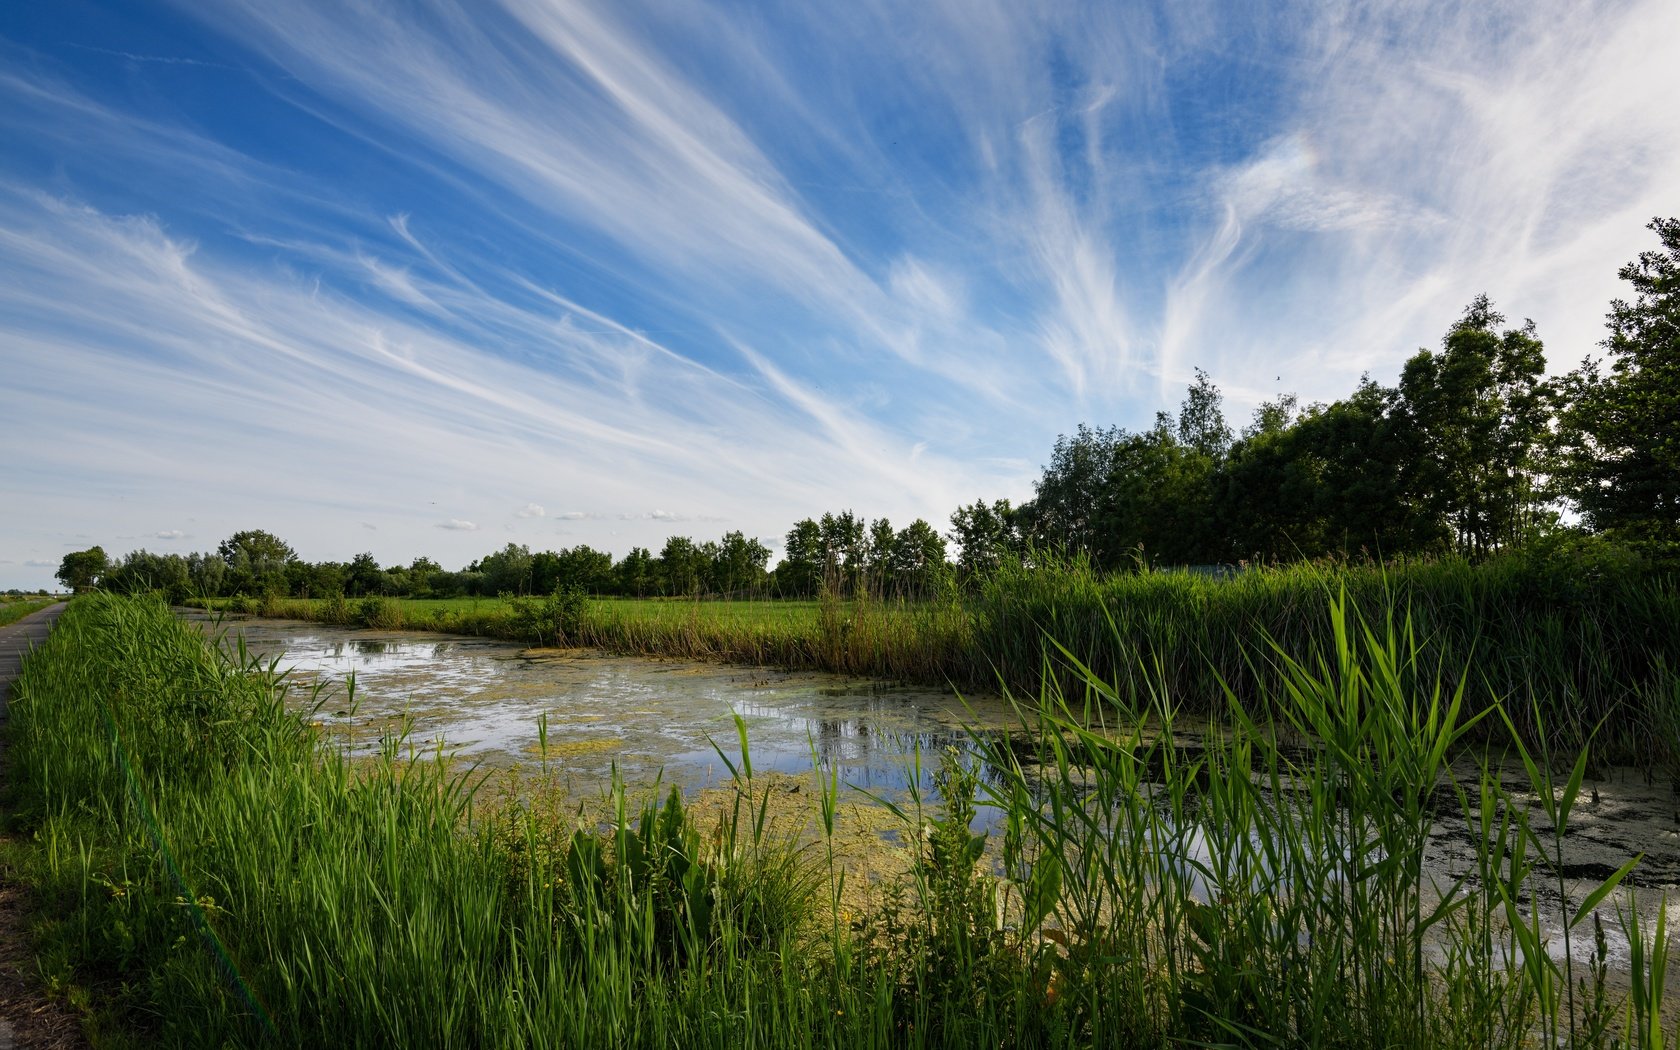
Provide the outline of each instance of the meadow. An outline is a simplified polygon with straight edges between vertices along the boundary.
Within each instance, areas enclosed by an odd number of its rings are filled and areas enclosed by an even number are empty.
[[[1018,700],[1022,730],[1012,737],[976,736],[971,757],[925,756],[939,771],[932,796],[890,800],[911,857],[903,879],[871,887],[866,908],[854,910],[832,851],[838,784],[812,771],[807,838],[771,834],[745,731],[718,751],[736,774],[722,819],[698,817],[679,797],[638,801],[610,791],[605,826],[484,798],[474,772],[407,752],[395,738],[377,761],[350,763],[308,725],[321,694],[295,696],[277,668],[217,645],[155,601],[98,595],[76,601],[18,679],[11,727],[13,867],[37,892],[42,973],[85,1005],[106,1046],[1207,1046],[1662,1047],[1680,1035],[1663,1013],[1671,939],[1666,910],[1619,890],[1638,860],[1583,886],[1563,861],[1572,815],[1583,804],[1590,753],[1550,749],[1544,677],[1499,703],[1471,703],[1483,665],[1449,666],[1401,599],[1367,600],[1341,588],[1318,594],[1320,632],[1227,641],[1253,669],[1245,697],[1229,682],[1193,703],[1223,727],[1192,751],[1178,733],[1191,705],[1161,656],[1110,676],[1068,659]],[[1474,829],[1471,869],[1444,886],[1429,878],[1422,859],[1430,823],[1450,810]],[[1003,811],[992,844],[970,829],[977,800]],[[1523,782],[1507,784],[1487,755],[1515,755]]]
[[[18,598],[0,598],[0,627],[16,622],[32,613],[48,607],[60,599],[50,597],[27,596]]]

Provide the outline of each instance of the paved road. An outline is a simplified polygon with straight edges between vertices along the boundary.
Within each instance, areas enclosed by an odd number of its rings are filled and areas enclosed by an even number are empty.
[[[61,602],[29,615],[16,623],[0,628],[0,724],[4,723],[7,716],[6,701],[11,681],[19,672],[23,655],[44,641],[53,623],[68,604]]]

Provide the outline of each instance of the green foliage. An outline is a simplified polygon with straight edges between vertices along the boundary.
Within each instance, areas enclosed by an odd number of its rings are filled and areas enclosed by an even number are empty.
[[[373,595],[352,603],[349,612],[349,623],[360,627],[389,630],[401,628],[405,622],[401,605],[392,599],[381,596]],[[342,607],[342,603],[334,603],[329,606],[329,610],[336,613]],[[264,612],[265,615],[277,615],[279,610],[273,613]]]
[[[60,566],[55,575],[62,584],[78,594],[92,589],[107,568],[109,560],[101,547],[95,546],[86,550],[68,553],[62,558]]]
[[[1549,423],[1544,352],[1531,321],[1521,329],[1496,331],[1504,321],[1485,296],[1479,296],[1448,332],[1440,354],[1421,351],[1404,365],[1395,406],[1402,443],[1413,465],[1407,481],[1408,501],[1447,527],[1455,551],[1475,558],[1519,543],[1530,529],[1538,498],[1539,448]]]
[[[1636,543],[1657,558],[1680,563],[1680,376],[1680,218],[1654,218],[1648,227],[1659,236],[1661,250],[1644,252],[1618,272],[1634,291],[1634,301],[1614,300],[1607,320],[1610,333],[1602,344],[1611,357],[1608,375],[1591,359],[1563,379],[1560,485],[1593,527]]]
[[[556,646],[581,644],[589,602],[584,592],[576,585],[562,585],[545,598],[511,598],[509,623],[516,637],[534,644]]]
[[[814,597],[821,588],[824,568],[820,528],[814,520],[806,518],[796,523],[786,535],[783,556],[775,572],[778,589],[784,595],[800,597]]]
[[[977,500],[974,504],[958,508],[951,517],[952,539],[958,546],[958,571],[966,579],[972,581],[981,580],[1005,566],[1019,565],[1026,552],[1026,541],[1022,534],[1020,515],[1008,500],[997,500],[990,504]]]
[[[160,555],[141,550],[129,554],[107,570],[101,581],[101,586],[112,591],[136,594],[157,591],[163,594],[166,601],[172,604],[181,604],[192,592],[192,573],[187,558],[177,554]]]
[[[702,588],[709,561],[689,537],[674,536],[667,539],[658,557],[660,577],[663,582],[662,594],[686,596],[697,595]]]
[[[483,590],[491,594],[512,594],[518,596],[531,594],[533,578],[533,556],[527,546],[510,543],[501,550],[486,556],[469,567],[469,571],[481,573]]]
[[[725,595],[751,593],[761,588],[765,582],[770,551],[756,539],[750,539],[737,529],[726,534],[710,552],[710,563],[709,581],[713,592]]]
[[[378,563],[371,552],[365,552],[356,556],[342,575],[342,590],[347,596],[358,597],[383,594],[385,590],[386,578]]]
[[[1527,541],[1541,522],[1542,443],[1550,418],[1543,349],[1531,325],[1500,333],[1501,318],[1483,296],[1449,330],[1440,353],[1422,351],[1408,362],[1395,390],[1366,381],[1348,399],[1299,411],[1292,394],[1260,407],[1253,424],[1234,445],[1224,421],[1219,390],[1200,369],[1175,421],[1163,413],[1147,432],[1079,426],[1073,435],[1059,438],[1030,503],[1019,510],[1027,533],[1039,549],[1086,557],[1101,571],[1253,560],[1270,562],[1327,555],[1389,557],[1454,551],[1476,559]]]
[[[247,530],[236,533],[218,545],[217,555],[226,566],[225,593],[255,595],[284,593],[286,589],[286,574],[288,566],[298,560],[295,551],[287,544],[272,534],[261,530]]]
[[[641,547],[632,547],[629,553],[614,569],[617,579],[617,593],[632,597],[644,597],[653,591],[657,584],[656,564],[649,550]]]

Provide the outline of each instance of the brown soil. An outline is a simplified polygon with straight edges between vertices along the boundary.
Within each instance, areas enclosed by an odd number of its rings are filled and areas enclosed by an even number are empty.
[[[15,883],[10,872],[0,869],[0,1050],[77,1050],[88,1047],[78,1013],[65,1000],[48,996],[29,944],[27,891]]]

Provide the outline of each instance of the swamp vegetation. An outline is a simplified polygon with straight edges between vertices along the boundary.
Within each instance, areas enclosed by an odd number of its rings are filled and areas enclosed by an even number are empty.
[[[472,770],[406,752],[397,736],[372,760],[351,760],[309,727],[309,706],[275,666],[221,650],[155,600],[96,595],[76,600],[14,686],[11,818],[31,843],[8,860],[39,890],[43,973],[96,1005],[92,1021],[111,1045],[576,1046],[1671,1046],[1668,901],[1626,892],[1638,858],[1583,886],[1562,860],[1573,816],[1589,804],[1592,729],[1638,679],[1641,719],[1680,701],[1662,640],[1620,634],[1673,608],[1666,583],[1590,593],[1580,614],[1546,629],[1544,615],[1454,637],[1453,621],[1499,623],[1496,607],[1522,591],[1447,568],[1431,579],[1455,600],[1430,604],[1413,578],[1292,590],[1265,576],[1208,585],[1172,577],[1135,610],[1075,575],[1040,593],[1019,586],[1008,609],[1051,632],[995,640],[983,616],[964,617],[976,650],[1040,668],[1032,692],[1013,690],[1020,732],[975,735],[967,752],[923,756],[938,772],[933,793],[888,800],[912,855],[904,877],[869,885],[862,907],[833,851],[839,782],[812,770],[808,835],[773,832],[745,730],[717,754],[735,775],[721,808],[607,790],[607,819],[576,822],[526,805],[491,805]],[[1422,863],[1427,829],[1445,812],[1474,828],[1469,869],[1443,885]],[[1181,747],[1177,728],[1194,711],[1223,725],[1195,751]],[[1100,601],[1102,619],[1064,637],[1080,600]],[[1504,755],[1524,770],[1520,790],[1494,773]],[[977,803],[999,813],[988,836],[973,830]],[[1104,630],[1109,663],[1086,660]],[[1497,647],[1526,644],[1521,661]]]
[[[1479,712],[1502,700],[1532,745],[1543,728],[1549,747],[1575,751],[1595,736],[1596,758],[1649,765],[1667,778],[1680,773],[1680,581],[1637,560],[1586,550],[1570,555],[1510,556],[1475,564],[1457,558],[1380,566],[1300,563],[1221,577],[1184,572],[1100,573],[1083,559],[996,570],[970,594],[919,602],[825,596],[811,602],[590,599],[577,592],[505,600],[237,599],[196,603],[228,611],[372,628],[429,630],[498,638],[530,645],[590,647],[626,654],[729,661],[894,679],[962,690],[1036,695],[1048,685],[1077,693],[1086,674],[1121,686],[1128,696],[1158,684],[1190,715],[1216,714],[1227,689],[1248,707],[1269,703],[1283,685],[1275,661],[1255,658],[1264,638],[1292,652],[1307,651],[1333,630],[1325,596],[1344,592],[1359,608],[1393,610],[1411,620],[1419,661],[1445,677],[1464,675],[1469,708]]]

